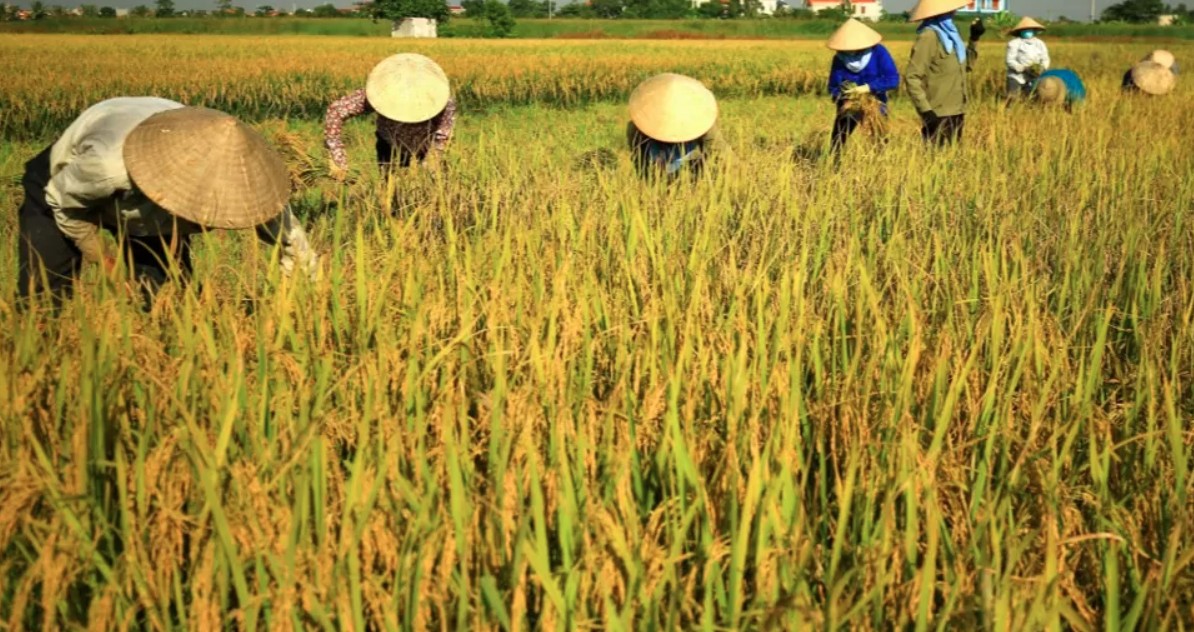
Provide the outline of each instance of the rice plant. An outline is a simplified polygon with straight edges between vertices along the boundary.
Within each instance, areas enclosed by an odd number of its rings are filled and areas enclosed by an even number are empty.
[[[93,269],[60,313],[14,309],[16,212],[0,223],[0,456],[0,624],[9,629],[756,629],[1188,629],[1194,625],[1194,283],[1194,151],[1185,135],[1194,115],[1180,100],[1120,97],[1116,82],[1131,48],[1050,42],[1055,58],[1084,60],[1091,103],[1073,115],[975,99],[962,146],[934,152],[922,146],[909,104],[896,100],[885,146],[854,138],[843,161],[790,161],[790,147],[828,137],[834,105],[816,94],[828,54],[801,43],[427,44],[469,98],[444,171],[382,180],[372,166],[372,130],[362,121],[347,128],[356,181],[338,186],[321,166],[318,109],[327,88],[346,89],[392,44],[363,41],[344,46],[281,38],[264,47],[231,37],[64,39],[54,85],[8,74],[0,157],[0,203],[16,210],[20,168],[82,104],[134,88],[238,107],[283,148],[295,176],[295,204],[324,260],[317,280],[282,278],[274,256],[245,234],[203,235],[192,286],[168,288],[150,312]],[[698,180],[670,185],[640,182],[622,145],[625,109],[614,97],[648,71],[685,68],[725,87],[720,127],[730,147]],[[85,43],[156,71],[101,73],[113,59],[93,54],[71,69]],[[37,46],[37,36],[9,36],[0,45],[7,53]],[[187,50],[196,57],[186,68],[159,66]],[[979,75],[995,81],[996,58]]]

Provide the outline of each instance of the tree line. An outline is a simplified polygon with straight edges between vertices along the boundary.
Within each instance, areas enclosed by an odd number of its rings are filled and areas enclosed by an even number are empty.
[[[640,19],[747,18],[759,15],[761,7],[758,0],[710,0],[696,7],[691,0],[597,0],[562,2],[554,0],[460,0],[466,17],[489,21],[494,35],[499,36],[513,29],[513,20],[564,17],[606,19]],[[216,0],[214,10],[177,10],[174,0],[155,0],[153,7],[143,4],[128,10],[129,16],[167,18],[182,15],[195,17],[252,15],[266,17],[290,15],[315,18],[366,17],[399,20],[409,17],[428,17],[445,24],[452,15],[444,0],[378,0],[374,2],[359,2],[349,9],[338,9],[332,2],[288,13],[266,3],[250,10],[233,4],[233,0]],[[1184,2],[1173,7],[1160,0],[1124,0],[1106,8],[1101,15],[1101,21],[1143,24],[1154,24],[1161,16],[1172,15],[1177,23],[1194,23],[1194,13]],[[18,4],[6,3],[0,6],[0,20],[61,18],[73,16],[115,18],[119,12],[113,7],[85,3],[72,10],[60,4],[48,5],[41,0],[34,0],[25,14]],[[839,7],[815,13],[803,7],[803,0],[781,0],[775,18],[846,20],[851,14],[847,0]],[[902,21],[907,18],[905,14],[885,14],[882,19]]]
[[[216,0],[216,7],[211,10],[197,9],[177,10],[174,0],[155,0],[153,6],[142,4],[128,9],[129,17],[145,17],[169,18],[182,16],[193,17],[216,17],[253,15],[259,17],[292,16],[319,18],[357,17],[373,17],[371,5],[355,5],[350,9],[340,9],[329,2],[310,9],[300,8],[290,13],[268,4],[259,6],[251,10],[233,4],[232,0]],[[58,4],[48,5],[41,0],[34,0],[29,6],[27,18],[37,20],[55,18],[84,17],[116,18],[119,12],[114,7],[91,4],[81,4],[75,9]],[[7,20],[25,19],[20,4],[0,4],[0,19]]]
[[[1120,22],[1142,24],[1155,24],[1162,15],[1173,15],[1176,23],[1189,23],[1194,22],[1194,13],[1184,3],[1174,6],[1166,5],[1160,0],[1126,0],[1108,7],[1100,14],[1103,22]]]

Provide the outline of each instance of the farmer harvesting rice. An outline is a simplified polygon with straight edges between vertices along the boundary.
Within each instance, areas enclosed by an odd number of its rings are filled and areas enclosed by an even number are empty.
[[[1175,73],[1158,62],[1152,61],[1143,61],[1134,65],[1124,77],[1124,91],[1140,93],[1152,96],[1162,96],[1171,92],[1176,85],[1176,77]]]
[[[899,88],[899,73],[889,52],[880,42],[882,35],[852,17],[835,31],[826,44],[829,49],[836,51],[831,65],[828,88],[837,108],[831,139],[833,153],[838,154],[848,138],[868,116],[887,118],[887,92]]]
[[[1129,69],[1125,74],[1123,78],[1122,86],[1125,91],[1142,93],[1159,96],[1166,94],[1172,90],[1176,83],[1176,76],[1180,70],[1173,54],[1168,51],[1159,49],[1151,52],[1140,62]]]
[[[1149,61],[1157,63],[1163,66],[1169,70],[1175,75],[1179,74],[1179,67],[1175,57],[1171,52],[1162,49],[1158,49],[1151,52],[1141,60],[1144,61]]]
[[[1036,36],[1046,28],[1030,17],[1024,17],[1010,32],[1012,39],[1008,42],[1006,53],[1007,78],[1006,87],[1008,104],[1022,96],[1026,96],[1036,79],[1051,66],[1047,45]]]
[[[288,275],[296,265],[312,273],[317,262],[305,234],[286,206],[291,186],[284,163],[260,135],[228,114],[151,97],[123,97],[106,100],[87,109],[69,126],[60,139],[26,164],[23,182],[25,197],[19,212],[18,291],[22,297],[45,288],[58,300],[69,294],[83,260],[99,263],[111,271],[119,260],[105,250],[98,230],[102,227],[117,236],[123,257],[148,300],[170,275],[168,261],[177,261],[184,280],[190,273],[191,235],[210,229],[242,229],[255,227],[260,238],[271,245],[281,240],[283,269]]]
[[[627,139],[636,165],[643,175],[662,174],[673,177],[686,167],[693,174],[699,173],[717,140],[715,125],[718,113],[718,106],[714,95],[698,80],[678,74],[663,73],[645,80],[632,93],[629,104],[630,121],[627,126]]]
[[[377,112],[376,133],[376,156],[383,173],[389,171],[395,161],[402,167],[408,167],[415,158],[422,164],[430,157],[437,162],[450,142],[455,119],[456,104],[450,95],[449,80],[441,68],[431,59],[419,54],[404,53],[388,57],[373,68],[367,79],[365,88],[357,90],[330,105],[325,116],[325,144],[330,153],[333,164],[333,176],[342,177],[349,166],[342,137],[343,124],[349,119],[372,112]]]
[[[980,19],[971,25],[969,47],[963,45],[960,35],[952,19],[957,10],[967,5],[966,0],[920,0],[913,10],[909,20],[921,22],[913,48],[905,80],[910,98],[922,120],[922,134],[926,140],[942,144],[957,140],[961,136],[968,93],[966,74],[977,56],[975,45],[985,30]]]
[[[1085,87],[1079,76],[1074,71],[1067,69],[1057,69],[1044,72],[1036,82],[1033,88],[1033,94],[1038,102],[1045,104],[1063,104],[1067,112],[1072,111],[1073,106],[1081,103],[1085,98]]]

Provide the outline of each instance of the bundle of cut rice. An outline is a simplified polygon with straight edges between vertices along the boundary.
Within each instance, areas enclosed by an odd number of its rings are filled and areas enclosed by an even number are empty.
[[[889,130],[888,119],[883,114],[881,101],[870,92],[864,94],[848,96],[845,97],[843,108],[846,112],[858,113],[862,121],[856,131],[869,136],[885,136]],[[842,83],[842,92],[844,93],[856,85],[852,82],[847,81]]]

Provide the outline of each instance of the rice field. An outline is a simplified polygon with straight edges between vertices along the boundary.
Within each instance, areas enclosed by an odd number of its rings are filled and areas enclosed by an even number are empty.
[[[1049,42],[1055,65],[1079,70],[1092,96],[1076,114],[1001,105],[1002,45],[985,42],[962,146],[928,152],[907,99],[896,99],[886,147],[855,137],[841,166],[809,156],[828,142],[833,107],[820,91],[830,56],[817,42],[433,42],[410,47],[434,56],[455,80],[463,109],[444,169],[385,181],[374,170],[371,121],[346,128],[356,178],[343,185],[328,179],[318,120],[326,103],[353,86],[394,43],[367,39],[5,35],[2,58],[28,60],[0,80],[0,303],[0,629],[520,630],[785,629],[1191,630],[1194,626],[1194,156],[1186,76],[1168,99],[1120,96],[1118,78],[1149,44]],[[91,269],[61,313],[15,310],[16,218],[22,165],[89,103],[120,94],[154,94],[228,110],[252,122],[284,152],[295,180],[294,204],[322,258],[318,279],[282,278],[275,255],[244,234],[217,233],[201,237],[193,285],[168,288],[147,313],[120,283]],[[700,77],[722,98],[721,129],[729,147],[700,179],[669,186],[639,181],[624,150],[625,97],[638,80],[666,68]],[[1194,44],[1169,46],[1181,60],[1194,56]],[[891,44],[902,69],[909,48]]]

